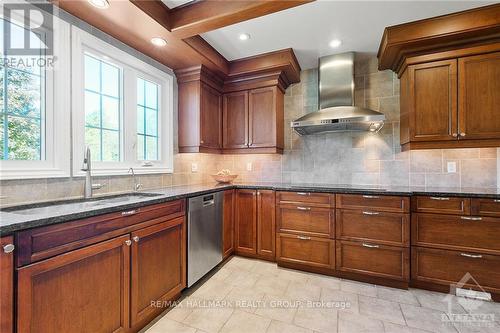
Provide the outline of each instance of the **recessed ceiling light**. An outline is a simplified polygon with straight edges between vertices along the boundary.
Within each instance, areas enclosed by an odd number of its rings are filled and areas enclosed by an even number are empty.
[[[251,38],[249,34],[245,33],[243,33],[239,35],[239,39],[243,41],[247,40]]]
[[[156,46],[161,47],[165,46],[167,43],[168,42],[164,39],[160,37],[155,37],[151,38],[151,43]]]
[[[108,8],[110,4],[109,4],[108,0],[88,0],[90,4],[91,4],[96,7],[100,9],[104,9]]]
[[[329,44],[330,47],[335,48],[339,47],[342,44],[341,40],[337,39],[333,39],[335,40],[332,40]]]

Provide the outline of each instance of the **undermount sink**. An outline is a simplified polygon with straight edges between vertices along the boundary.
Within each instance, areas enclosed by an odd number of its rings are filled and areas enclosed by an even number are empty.
[[[11,209],[4,209],[3,211],[14,214],[25,215],[47,215],[55,213],[61,214],[95,208],[111,204],[125,204],[138,199],[160,196],[162,194],[152,193],[127,193],[125,194],[117,195],[87,199],[82,200],[66,201],[49,202],[42,204],[37,207],[29,208],[27,206],[15,207]]]

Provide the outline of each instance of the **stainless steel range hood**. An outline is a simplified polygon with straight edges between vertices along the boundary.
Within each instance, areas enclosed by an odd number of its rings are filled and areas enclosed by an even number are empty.
[[[319,59],[319,110],[308,114],[292,122],[291,127],[300,135],[314,134],[324,132],[361,131],[370,131],[374,132],[378,131],[382,128],[385,118],[382,113],[372,110],[360,107],[354,106],[354,52],[340,54],[323,57]]]

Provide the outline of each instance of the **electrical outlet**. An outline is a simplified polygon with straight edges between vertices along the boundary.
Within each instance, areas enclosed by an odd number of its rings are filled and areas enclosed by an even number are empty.
[[[457,171],[457,167],[456,162],[450,161],[448,162],[447,163],[447,172],[450,173],[456,173]]]
[[[192,163],[191,165],[191,169],[192,173],[194,173],[198,172],[198,164],[196,163]]]
[[[246,165],[246,170],[248,171],[252,171],[252,162],[248,162]]]

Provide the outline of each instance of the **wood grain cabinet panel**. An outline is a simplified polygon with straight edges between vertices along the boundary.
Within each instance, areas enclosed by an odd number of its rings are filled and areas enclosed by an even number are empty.
[[[498,112],[500,103],[500,52],[486,54],[462,58],[458,60],[459,67],[458,71],[459,89],[459,130],[460,140],[483,139],[500,139],[500,117]]]
[[[291,204],[280,204],[277,211],[278,231],[282,233],[293,233],[319,237],[334,238],[335,232],[334,226],[335,218],[334,212],[329,208],[324,208],[309,206],[301,203]]]
[[[313,206],[329,207],[334,208],[335,206],[335,194],[318,193],[306,192],[295,192],[281,191],[277,193],[279,203],[286,203],[293,202],[302,203]]]
[[[500,218],[472,216],[444,215],[416,213],[412,215],[412,245],[453,249],[460,249],[472,251],[489,252],[496,254],[500,254]]]
[[[222,148],[222,94],[208,85],[209,84],[201,83],[200,114],[200,146],[213,149],[218,149]]]
[[[237,92],[224,94],[223,99],[223,148],[229,149],[248,148],[248,131],[249,127],[248,110],[248,91]]]
[[[9,236],[0,238],[0,333],[14,333],[14,263],[14,255],[13,248],[14,241],[12,236]]]
[[[337,240],[336,259],[336,269],[343,272],[355,273],[403,281],[409,281],[409,274],[410,248],[381,245],[374,243],[363,242],[341,241]]]
[[[241,254],[256,255],[257,251],[257,205],[256,190],[251,190],[241,189],[236,191],[235,232],[235,248],[236,252]]]
[[[412,210],[416,212],[427,213],[447,214],[462,215],[470,215],[470,199],[468,198],[451,197],[433,196],[412,196]]]
[[[418,247],[412,247],[412,280],[448,286],[458,283],[465,278],[463,288],[467,288],[478,289],[478,287],[470,277],[476,280],[480,287],[487,291],[496,293],[500,293],[500,256],[474,253],[472,252],[456,251]],[[466,275],[468,272],[470,276]]]
[[[254,89],[249,91],[249,99],[249,147],[261,148],[264,147],[273,147],[277,145],[277,118],[276,109],[277,87],[265,87],[267,88]]]
[[[235,228],[234,224],[235,216],[235,190],[228,190],[224,191],[223,212],[223,236],[222,234],[223,242],[223,257],[226,258],[232,254],[234,250],[234,238]]]
[[[275,192],[272,190],[257,190],[257,254],[261,257],[266,258],[270,260],[274,260],[275,256],[275,215]]]
[[[184,221],[184,216],[145,228],[132,233],[131,264],[131,327],[142,327],[165,309],[162,302],[174,300],[186,286],[186,229]],[[155,306],[155,302],[159,302],[163,306]]]
[[[400,212],[402,213],[409,212],[410,208],[410,197],[375,195],[342,194],[336,194],[336,207],[344,209],[354,209],[359,210],[370,209],[378,211],[393,212]]]
[[[406,247],[410,245],[410,219],[409,214],[405,214],[384,212],[376,212],[367,210],[363,211],[338,209],[336,212],[336,239],[349,240],[370,241],[388,245],[399,246],[404,246]]]
[[[472,215],[500,217],[500,199],[478,198],[473,198],[471,201],[471,213]]]
[[[306,236],[280,233],[277,236],[277,258],[278,262],[303,265],[315,268],[335,269],[335,241],[330,239]]]
[[[17,332],[22,333],[59,333],[63,332],[80,333],[110,333],[127,332],[129,327],[130,255],[129,235],[119,237],[48,259],[35,264],[18,269],[17,310]]]

